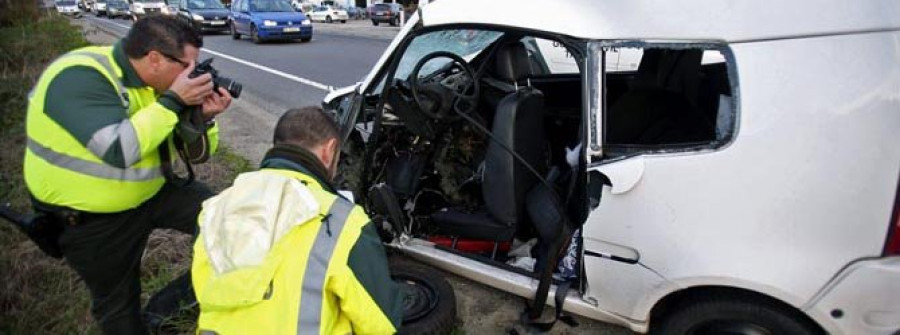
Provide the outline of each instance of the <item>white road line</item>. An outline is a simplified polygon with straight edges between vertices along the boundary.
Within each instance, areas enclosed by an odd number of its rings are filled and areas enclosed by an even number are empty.
[[[232,61],[240,64],[261,70],[280,77],[313,87],[328,92],[333,90],[333,86],[326,85],[315,81],[303,78],[255,63],[207,48],[203,48],[200,50]],[[112,24],[126,29],[130,29],[130,27],[119,23],[91,18],[91,19]]]

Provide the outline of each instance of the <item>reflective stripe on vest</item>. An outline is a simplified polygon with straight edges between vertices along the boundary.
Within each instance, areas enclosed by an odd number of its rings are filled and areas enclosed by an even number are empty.
[[[126,89],[120,78],[117,75],[107,56],[102,54],[95,53],[82,50],[78,50],[63,55],[60,58],[71,56],[87,56],[92,58],[98,62],[115,80],[113,80],[114,85],[119,94],[118,94],[124,108],[128,109],[130,105]],[[29,100],[33,97],[36,87],[30,90],[27,96]]]
[[[326,272],[337,242],[351,211],[354,207],[353,203],[341,197],[337,197],[319,228],[308,259],[302,282],[302,289],[297,328],[297,334],[316,334],[320,332],[321,322],[321,316],[323,308],[323,294]]]
[[[51,164],[61,168],[96,177],[108,179],[132,181],[140,181],[151,180],[162,177],[162,172],[158,167],[146,168],[127,168],[123,169],[101,163],[93,162],[59,153],[43,146],[29,137],[27,140],[27,148],[37,156]]]
[[[85,147],[98,157],[103,157],[118,138],[125,166],[130,166],[141,160],[140,147],[137,133],[130,119],[125,117],[120,123],[111,124],[96,131],[91,137]],[[162,174],[150,175],[143,171],[131,172],[113,167],[96,168],[97,163],[85,161],[65,156],[41,146],[43,154],[33,150],[37,155],[58,166],[93,176],[108,178],[112,176],[121,176],[125,178],[115,178],[122,180],[150,180]],[[74,56],[87,56],[98,62],[108,75],[115,79],[110,82],[114,84],[123,107],[127,111],[130,105],[126,88],[106,55],[82,50],[78,50],[66,54],[59,58]],[[65,166],[54,162],[72,162],[72,160],[82,161],[72,166]],[[34,93],[34,88],[29,94],[29,100]],[[29,138],[29,147],[31,147],[33,140]]]
[[[107,56],[102,54],[95,53],[83,50],[78,50],[69,53],[64,56],[76,55],[77,56],[87,56],[92,58],[98,62],[114,79],[113,82],[119,94],[118,94],[124,108],[128,109],[130,104],[129,103],[127,91],[119,76],[117,76],[115,71]]]

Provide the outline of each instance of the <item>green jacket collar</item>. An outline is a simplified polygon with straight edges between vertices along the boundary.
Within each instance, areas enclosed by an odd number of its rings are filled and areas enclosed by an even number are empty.
[[[260,165],[260,168],[265,168],[282,169],[294,171],[310,176],[318,182],[322,188],[334,194],[337,194],[336,190],[329,180],[327,170],[321,162],[314,154],[303,148],[284,144],[275,146],[268,151]]]
[[[123,48],[123,43],[125,40],[124,38],[113,45],[113,57],[118,66],[120,67],[123,73],[122,81],[125,86],[134,88],[137,87],[143,87],[148,86],[141,79],[125,54]]]

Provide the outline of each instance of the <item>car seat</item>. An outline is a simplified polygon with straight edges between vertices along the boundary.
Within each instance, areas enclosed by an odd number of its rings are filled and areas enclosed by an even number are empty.
[[[546,140],[544,134],[543,114],[544,98],[541,92],[530,87],[522,87],[499,101],[491,131],[495,139],[489,143],[485,157],[482,187],[482,192],[485,205],[484,211],[473,213],[467,213],[455,208],[447,208],[432,214],[431,217],[439,232],[457,238],[485,240],[495,241],[494,248],[495,255],[499,242],[511,240],[518,231],[532,227],[525,209],[526,195],[538,182],[537,177],[530,171],[503,146],[514,151],[542,175],[546,170]]]

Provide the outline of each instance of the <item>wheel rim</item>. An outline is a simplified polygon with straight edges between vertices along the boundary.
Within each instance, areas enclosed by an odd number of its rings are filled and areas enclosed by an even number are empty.
[[[703,335],[774,335],[775,333],[771,330],[763,326],[753,322],[742,320],[714,320],[701,323],[692,327],[688,334]]]
[[[413,277],[408,276],[402,275],[394,275],[393,278],[400,287],[401,292],[403,299],[403,323],[413,322],[426,316],[437,307],[438,297],[437,289],[429,283]]]
[[[330,23],[332,22],[332,18],[329,16],[327,16],[326,19],[326,23]]]

